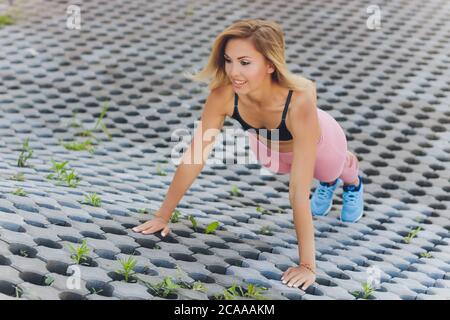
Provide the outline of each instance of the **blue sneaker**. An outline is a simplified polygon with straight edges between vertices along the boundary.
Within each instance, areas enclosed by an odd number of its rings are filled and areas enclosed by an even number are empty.
[[[325,182],[320,182],[315,191],[310,201],[310,205],[313,216],[326,216],[332,207],[333,197],[334,192],[338,185],[341,180],[339,178],[335,180],[334,184],[330,185]]]
[[[362,217],[364,208],[363,193],[364,192],[362,180],[358,174],[359,182],[358,186],[353,185],[343,186],[344,190],[343,195],[343,205],[340,218],[342,222],[356,222]]]

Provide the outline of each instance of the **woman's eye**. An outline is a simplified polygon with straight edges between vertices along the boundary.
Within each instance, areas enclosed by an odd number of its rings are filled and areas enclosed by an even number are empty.
[[[246,65],[251,64],[249,62],[241,61],[242,65]],[[230,60],[226,59],[225,60],[226,63],[232,62]]]

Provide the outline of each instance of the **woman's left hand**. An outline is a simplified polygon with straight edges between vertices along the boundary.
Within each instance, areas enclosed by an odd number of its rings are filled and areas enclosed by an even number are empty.
[[[315,274],[307,268],[303,266],[299,266],[295,267],[291,267],[286,270],[283,274],[281,279],[283,283],[288,285],[290,287],[298,287],[302,285],[301,289],[305,291],[307,288],[315,282],[316,278]]]

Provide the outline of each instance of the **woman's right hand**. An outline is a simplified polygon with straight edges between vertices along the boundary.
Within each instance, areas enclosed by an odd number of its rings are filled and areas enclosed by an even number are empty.
[[[166,236],[170,231],[169,227],[168,226],[168,221],[167,221],[160,217],[155,216],[152,220],[146,222],[138,226],[133,228],[132,230],[136,232],[140,232],[143,234],[151,234],[156,232],[160,230],[162,230],[161,234],[162,236]]]

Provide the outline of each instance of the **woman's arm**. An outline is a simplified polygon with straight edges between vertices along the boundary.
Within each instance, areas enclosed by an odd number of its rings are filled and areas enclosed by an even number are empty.
[[[287,271],[283,276],[283,280],[289,285],[299,287],[302,283],[304,290],[315,281],[315,261],[314,228],[313,224],[309,198],[316,158],[317,148],[317,142],[320,136],[320,128],[317,111],[315,94],[315,90],[301,97],[301,101],[293,110],[291,120],[294,124],[291,131],[294,141],[293,160],[290,173],[289,193],[289,197],[293,212],[293,218],[295,226],[297,238],[299,243],[299,254],[300,266]]]
[[[175,173],[164,200],[155,216],[155,219],[148,221],[132,230],[149,234],[160,230],[164,228],[170,219],[172,213],[186,192],[201,172],[207,160],[216,138],[218,134],[223,126],[226,115],[226,109],[224,104],[227,103],[226,87],[221,87],[211,91],[206,101],[201,117],[200,121],[190,145],[183,155]]]

